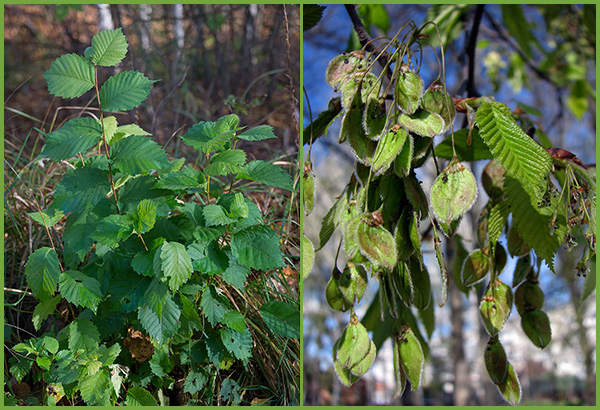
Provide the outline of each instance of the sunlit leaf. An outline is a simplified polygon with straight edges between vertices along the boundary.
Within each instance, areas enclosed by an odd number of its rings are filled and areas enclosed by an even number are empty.
[[[90,58],[93,64],[107,67],[116,65],[123,60],[127,52],[128,45],[121,28],[114,30],[102,30],[92,38],[92,53]]]
[[[137,71],[124,71],[109,78],[102,86],[99,93],[100,102],[102,110],[106,112],[113,112],[130,110],[141,104],[149,95],[153,81],[150,80],[141,73]]]
[[[43,74],[47,82],[49,92],[54,95],[65,98],[75,98],[79,97],[92,88],[95,83],[94,67],[84,58],[75,54],[68,54],[60,57],[53,62],[50,68]]]

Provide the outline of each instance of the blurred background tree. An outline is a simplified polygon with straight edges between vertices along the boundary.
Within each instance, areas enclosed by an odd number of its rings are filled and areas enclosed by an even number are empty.
[[[596,124],[595,84],[596,80],[595,5],[360,5],[356,10],[372,39],[392,36],[411,19],[419,26],[433,20],[439,28],[445,55],[446,87],[453,97],[493,96],[513,109],[520,108],[531,116],[535,139],[546,148],[553,146],[573,152],[591,169],[595,170]],[[452,283],[449,303],[443,308],[435,308],[436,328],[429,342],[430,352],[421,389],[396,399],[390,347],[385,343],[372,369],[348,390],[337,381],[331,360],[331,349],[348,319],[348,315],[333,311],[327,306],[324,289],[331,274],[340,235],[336,232],[325,248],[317,253],[313,270],[304,282],[304,404],[372,404],[491,405],[504,403],[489,380],[481,356],[488,337],[479,320],[477,295],[472,292],[467,296]],[[535,348],[522,332],[518,313],[512,314],[502,335],[502,341],[522,382],[525,404],[595,404],[595,262],[586,278],[576,277],[574,267],[580,257],[580,247],[571,252],[559,252],[556,275],[545,269],[540,278],[553,331],[553,341],[544,351]],[[305,30],[303,77],[311,79],[303,84],[305,95],[303,124],[306,128],[337,94],[325,83],[325,71],[330,60],[343,52],[362,48],[346,9],[341,5],[327,5],[317,26]],[[322,219],[343,189],[355,162],[352,154],[337,143],[339,120],[310,148],[318,192],[315,209],[304,221],[304,232],[316,245]],[[460,233],[467,251],[472,250],[477,218],[487,199],[484,190],[480,188],[480,198],[463,222]],[[437,76],[440,68],[437,58],[424,46],[420,74],[428,86]],[[435,176],[435,169],[424,168],[419,177],[428,187]],[[376,288],[356,307],[360,318],[364,315]],[[440,53],[438,35],[430,25],[428,42]],[[504,282],[511,283],[515,262],[511,260],[502,276]],[[458,116],[454,124],[455,131],[466,126],[465,116]],[[473,163],[473,173],[480,175],[487,161]],[[444,255],[458,262],[465,256],[456,251],[453,257],[447,248]],[[438,304],[440,296],[438,277],[432,293]],[[430,273],[437,271],[436,263],[429,254]],[[453,264],[453,270],[460,269],[461,264]],[[304,143],[309,141],[305,128]],[[318,16],[320,10],[310,10]]]

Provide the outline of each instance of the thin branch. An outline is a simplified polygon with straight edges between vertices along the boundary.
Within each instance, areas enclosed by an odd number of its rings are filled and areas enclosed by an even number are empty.
[[[377,53],[377,46],[373,42],[371,38],[357,13],[355,5],[351,4],[346,4],[344,5],[351,20],[360,42],[365,48],[368,52]],[[385,69],[388,65],[389,56],[386,52],[382,52],[378,59],[381,66]],[[388,68],[386,71],[387,76],[391,78],[391,73]]]
[[[95,85],[96,95],[99,107],[101,124],[102,128],[102,139],[104,143],[106,158],[107,156],[109,171],[109,178],[115,203],[116,210],[117,214],[120,214],[117,199],[115,187],[113,179],[113,173],[109,153],[109,149],[106,138],[106,132],[103,115],[100,98],[99,99],[98,76],[98,67],[99,66],[95,65]]]
[[[480,26],[485,5],[479,4],[476,8],[471,30],[465,48],[465,53],[468,59],[468,71],[466,87],[467,97],[480,97],[481,95],[478,91],[475,85],[475,56],[477,39]]]

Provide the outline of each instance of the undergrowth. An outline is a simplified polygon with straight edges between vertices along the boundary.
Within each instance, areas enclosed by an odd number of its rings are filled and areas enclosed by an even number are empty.
[[[123,71],[100,83],[102,68],[117,65],[125,56],[128,45],[120,29],[99,32],[83,56],[68,54],[57,59],[45,74],[50,93],[63,98],[76,98],[91,90],[99,108],[81,108],[81,114],[55,127],[21,112],[13,112],[38,124],[24,137],[7,127],[10,138],[5,145],[5,400],[6,404],[124,405],[256,404],[263,402],[280,405],[299,404],[299,308],[296,272],[299,250],[295,181],[289,176],[296,173],[295,157],[281,156],[273,162],[247,160],[246,152],[237,148],[238,141],[256,144],[275,136],[270,126],[240,127],[236,114],[198,123],[179,138],[197,160],[186,164],[186,158],[174,159],[172,151],[155,143],[142,126],[120,123],[114,113],[133,109],[147,98],[153,82],[137,71]]]

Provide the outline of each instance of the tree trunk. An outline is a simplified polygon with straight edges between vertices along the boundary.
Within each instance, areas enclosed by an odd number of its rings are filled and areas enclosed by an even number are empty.
[[[114,29],[114,25],[110,8],[110,4],[97,4],[98,12],[98,25],[100,30],[110,30]]]
[[[471,404],[470,401],[471,394],[470,390],[469,371],[469,366],[465,359],[463,347],[464,343],[464,335],[463,328],[464,324],[463,311],[463,302],[462,293],[458,288],[453,280],[450,280],[449,295],[451,322],[452,327],[451,336],[451,359],[453,367],[454,379],[453,401],[452,405],[457,406],[463,406]]]

